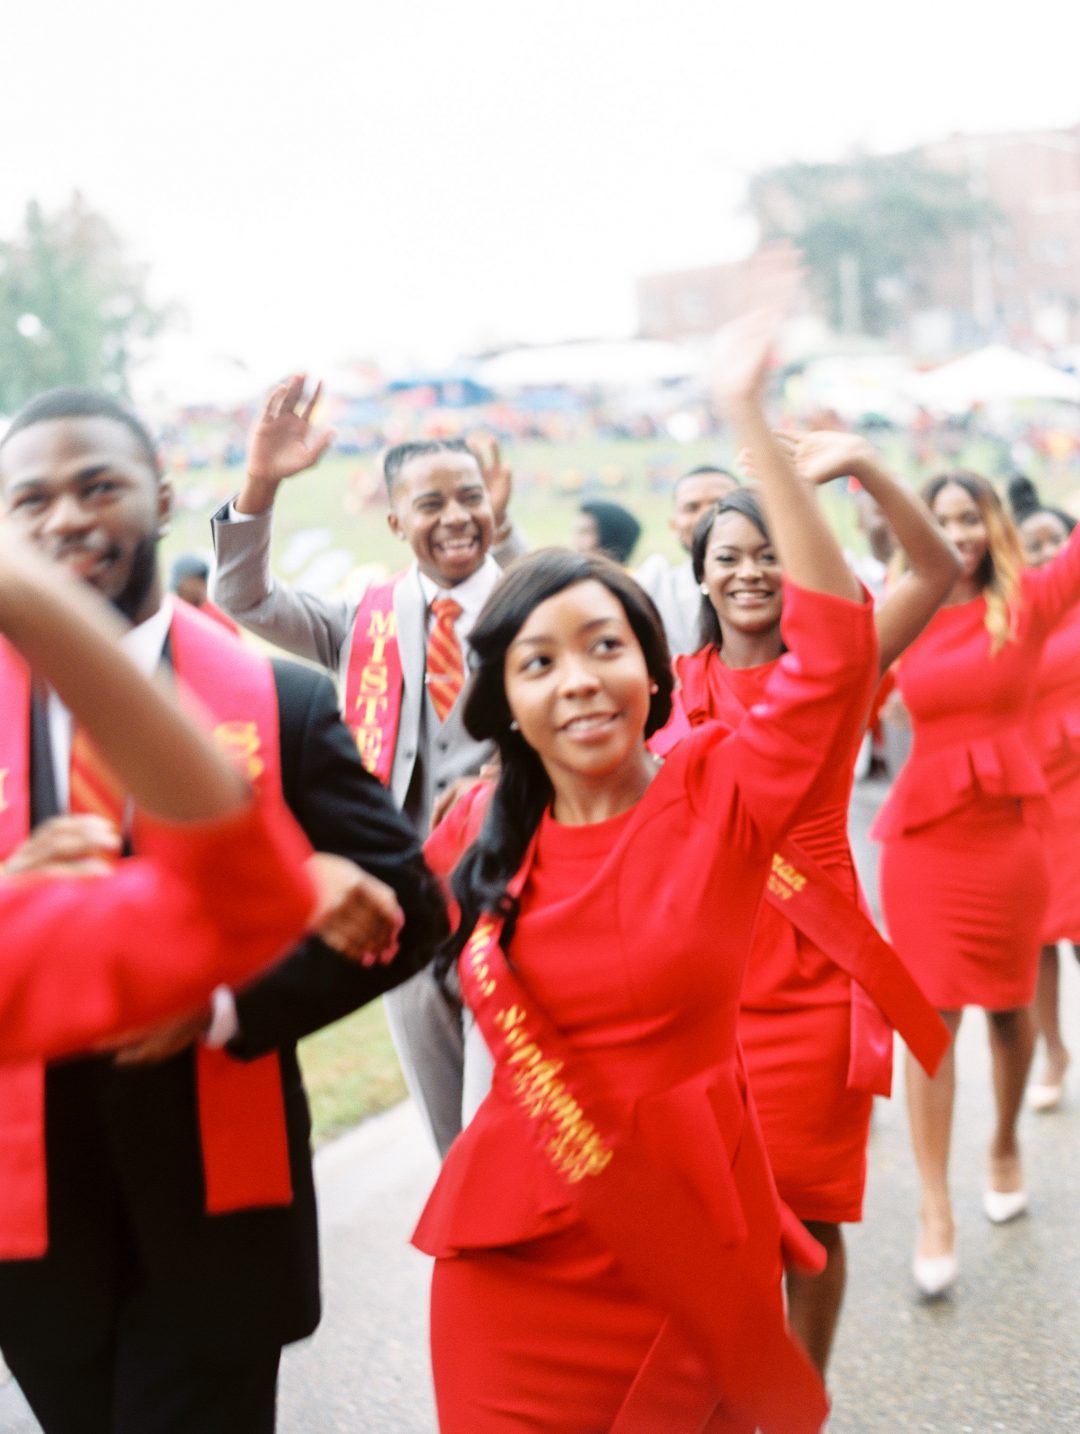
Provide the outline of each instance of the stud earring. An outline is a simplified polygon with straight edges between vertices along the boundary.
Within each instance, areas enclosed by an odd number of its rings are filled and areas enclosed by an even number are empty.
[[[649,686],[649,690],[652,695],[656,695],[659,690],[658,685],[655,681],[651,681]]]
[[[704,596],[708,596],[709,592],[707,585],[704,582],[699,585],[699,589],[700,593]]]
[[[520,729],[518,721],[515,719],[510,722],[509,726],[509,730],[517,733]]]

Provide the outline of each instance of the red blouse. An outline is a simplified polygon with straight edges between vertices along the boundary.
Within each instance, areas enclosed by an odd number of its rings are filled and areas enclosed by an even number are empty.
[[[533,996],[568,1040],[602,1064],[607,1080],[624,1094],[629,1120],[660,1132],[667,1150],[721,1230],[744,1239],[747,1213],[732,1173],[733,1156],[748,1128],[745,1083],[735,1029],[743,971],[770,857],[777,840],[813,798],[822,771],[851,751],[876,677],[877,648],[871,606],[792,588],[783,616],[788,653],[776,664],[761,701],[734,733],[713,725],[692,732],[671,754],[637,805],[612,821],[584,827],[562,827],[549,813],[540,824],[536,857],[524,889],[509,957]],[[413,1238],[422,1250],[441,1256],[472,1247],[508,1245],[563,1228],[575,1219],[559,1181],[537,1153],[529,1131],[497,1068],[492,1092],[451,1150]],[[470,820],[467,812],[455,819],[459,835],[438,831],[428,849],[433,864],[447,868],[449,854],[461,851]]]
[[[1080,598],[1080,528],[1067,545],[1045,568],[1023,570],[1014,637],[993,654],[985,622],[985,596],[941,609],[900,659],[897,674],[898,688],[912,720],[913,744],[910,757],[899,775],[872,831],[876,839],[885,841],[942,818],[974,801],[1008,797],[1037,802],[1045,801],[1046,783],[1031,743],[1028,722],[1043,643],[1068,608]]]
[[[6,1060],[58,1056],[84,1050],[103,1038],[138,1031],[200,1004],[217,983],[239,984],[286,950],[301,933],[313,906],[313,890],[301,863],[311,850],[286,811],[265,800],[219,822],[181,827],[145,822],[140,839],[146,854],[124,861],[102,878],[11,877],[0,881],[0,1057]]]

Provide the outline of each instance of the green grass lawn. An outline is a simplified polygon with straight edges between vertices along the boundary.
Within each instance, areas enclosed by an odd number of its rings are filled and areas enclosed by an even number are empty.
[[[300,1046],[300,1060],[311,1103],[314,1139],[318,1144],[347,1130],[361,1120],[402,1100],[405,1090],[380,1000],[305,1039]]]

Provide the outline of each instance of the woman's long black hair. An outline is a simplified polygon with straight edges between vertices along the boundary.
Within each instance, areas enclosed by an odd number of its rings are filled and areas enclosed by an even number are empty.
[[[695,580],[700,585],[704,582],[705,556],[713,526],[720,517],[729,512],[735,512],[749,520],[760,532],[767,542],[772,542],[760,501],[752,489],[738,488],[721,499],[703,513],[694,528],[691,549],[692,568]],[[708,595],[702,592],[699,616],[699,645],[722,648],[722,634],[718,617]]]
[[[578,554],[562,548],[548,548],[527,555],[509,567],[485,605],[469,636],[473,667],[464,698],[463,718],[466,729],[477,741],[494,741],[502,769],[478,837],[456,866],[451,885],[461,915],[456,929],[436,955],[436,969],[443,977],[456,960],[481,914],[490,911],[504,916],[503,946],[510,944],[518,903],[507,896],[507,886],[517,871],[554,791],[539,757],[512,725],[512,714],[507,701],[504,677],[506,653],[535,607],[573,585],[596,580],[618,599],[643,653],[649,676],[657,689],[651,698],[643,735],[648,736],[664,725],[670,716],[674,680],[669,651],[661,619],[653,603],[633,579],[612,561],[598,554]]]

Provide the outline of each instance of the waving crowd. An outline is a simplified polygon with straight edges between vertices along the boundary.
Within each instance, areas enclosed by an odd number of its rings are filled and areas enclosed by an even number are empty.
[[[991,484],[973,472],[942,473],[916,498],[857,435],[776,436],[763,412],[770,351],[799,278],[790,253],[762,255],[756,304],[729,332],[716,377],[747,476],[697,468],[676,486],[674,525],[688,556],[678,569],[652,559],[635,575],[600,549],[629,535],[609,511],[586,511],[575,547],[531,550],[510,517],[511,478],[497,451],[447,439],[397,445],[383,455],[391,531],[410,549],[406,569],[349,601],[326,601],[280,580],[270,554],[278,489],[318,462],[333,440],[301,375],[273,390],[252,432],[243,488],[214,518],[214,602],[239,625],[307,663],[269,659],[203,611],[163,593],[156,556],[172,497],[143,424],[106,395],[57,389],[30,403],[0,441],[0,859],[0,992],[0,1348],[46,1434],[262,1434],[273,1429],[281,1346],[311,1333],[319,1319],[318,1247],[307,1107],[294,1047],[300,1038],[383,994],[403,1072],[443,1162],[413,1239],[433,1260],[431,1354],[440,1427],[450,1434],[821,1430],[829,1410],[824,1383],[846,1283],[843,1225],[862,1219],[872,1104],[891,1090],[894,1031],[904,1040],[907,1105],[922,1202],[913,1215],[913,1279],[924,1298],[941,1298],[961,1277],[948,1177],[957,1027],[969,1006],[987,1011],[996,1118],[986,1151],[984,1210],[991,1222],[1013,1220],[1028,1204],[1017,1126],[1039,1029],[1047,1049],[1031,1103],[1056,1105],[1069,1061],[1058,1027],[1056,942],[1080,933],[1072,844],[1080,793],[1080,546],[1071,517],[1014,484],[1015,523]],[[846,828],[856,762],[884,683],[896,686],[913,726],[912,750],[878,819],[884,928],[878,930],[859,885]],[[822,484],[854,479],[898,549],[873,596],[854,573],[817,499]]]

